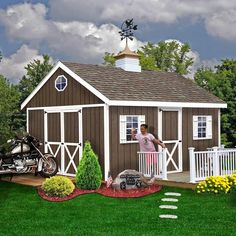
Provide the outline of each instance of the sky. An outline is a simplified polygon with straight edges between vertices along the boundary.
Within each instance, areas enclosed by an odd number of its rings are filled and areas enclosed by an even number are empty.
[[[204,66],[213,67],[221,62],[219,61],[226,58],[235,59],[236,55],[236,0],[137,0],[43,0],[39,1],[35,0],[22,1],[16,0],[0,0],[0,50],[4,56],[0,64],[0,72],[12,82],[17,83],[25,73],[24,67],[31,61],[35,59],[42,59],[42,54],[49,54],[54,62],[60,60],[94,64],[102,64],[104,52],[118,53],[124,46],[124,42],[121,42],[118,32],[121,24],[125,19],[134,18],[134,22],[138,25],[138,29],[135,33],[135,39],[129,44],[132,50],[136,50],[147,42],[157,43],[161,40],[176,40],[182,43],[188,42],[192,48],[190,54],[194,59],[194,64],[191,69],[190,78],[198,68]]]

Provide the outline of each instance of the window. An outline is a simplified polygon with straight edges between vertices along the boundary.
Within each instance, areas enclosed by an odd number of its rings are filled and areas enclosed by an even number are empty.
[[[140,131],[140,125],[145,123],[145,116],[143,115],[120,115],[120,143],[128,143],[137,142],[136,140],[132,140],[132,136],[131,132],[132,128],[134,128],[138,130],[139,133]]]
[[[55,88],[59,91],[64,91],[67,85],[67,79],[64,75],[60,75],[60,77],[59,75],[55,81]]]
[[[212,139],[212,116],[193,116],[193,140],[206,139]]]

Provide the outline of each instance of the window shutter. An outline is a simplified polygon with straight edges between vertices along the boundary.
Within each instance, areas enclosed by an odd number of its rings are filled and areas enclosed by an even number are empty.
[[[120,115],[120,143],[125,143],[126,141],[126,116],[124,115]]]
[[[210,139],[212,139],[212,116],[207,116],[206,119],[207,124],[206,127],[206,137]]]
[[[193,140],[197,139],[198,137],[198,116],[193,116]]]

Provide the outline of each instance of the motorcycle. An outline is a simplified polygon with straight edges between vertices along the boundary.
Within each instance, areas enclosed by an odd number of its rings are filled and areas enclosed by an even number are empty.
[[[35,171],[35,174],[39,173],[43,177],[50,177],[55,175],[58,171],[58,165],[57,161],[54,156],[48,153],[44,154],[38,148],[43,144],[39,140],[32,136],[28,134],[21,138],[17,137],[11,140],[8,140],[8,144],[10,144],[10,151],[6,152],[5,148],[0,148],[0,175],[11,174],[16,174],[29,173]]]

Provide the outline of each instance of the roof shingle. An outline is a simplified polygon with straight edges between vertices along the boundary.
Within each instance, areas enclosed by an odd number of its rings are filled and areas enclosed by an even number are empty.
[[[220,99],[197,85],[192,80],[184,78],[176,73],[168,72],[147,71],[137,72],[129,72],[119,68],[107,66],[74,63],[70,62],[61,62],[71,70],[96,89],[110,100],[135,101],[171,102],[182,102],[205,103],[225,103]]]

